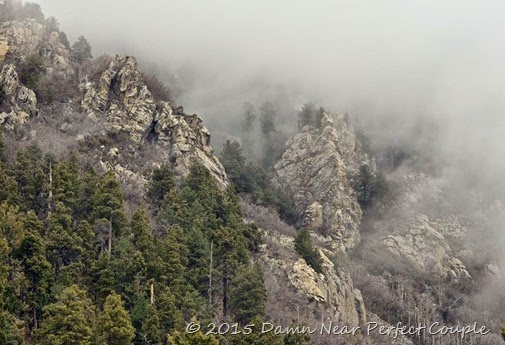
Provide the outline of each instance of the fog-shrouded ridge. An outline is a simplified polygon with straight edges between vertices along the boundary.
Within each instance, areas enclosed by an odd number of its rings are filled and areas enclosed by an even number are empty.
[[[47,16],[56,16],[71,40],[82,34],[93,44],[95,54],[124,52],[137,56],[144,66],[162,76],[174,75],[181,89],[176,100],[188,111],[201,114],[213,132],[225,134],[228,123],[238,117],[245,101],[256,103],[270,99],[286,105],[280,115],[292,117],[292,127],[296,126],[296,107],[309,100],[331,110],[348,112],[367,124],[372,141],[379,143],[390,140],[397,140],[420,146],[426,145],[447,162],[445,177],[464,188],[468,186],[468,174],[473,173],[475,185],[484,185],[503,200],[505,166],[503,137],[505,133],[505,71],[502,64],[505,59],[505,2],[449,1],[317,1],[170,1],[92,0],[86,1],[38,0]],[[416,132],[419,121],[433,122],[433,132]],[[498,228],[495,233],[504,234],[503,228]]]

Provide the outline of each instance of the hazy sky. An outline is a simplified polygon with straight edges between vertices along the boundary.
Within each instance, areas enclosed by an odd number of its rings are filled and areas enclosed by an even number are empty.
[[[502,95],[503,88],[498,81],[503,77],[503,68],[499,68],[504,60],[505,2],[463,1],[283,1],[255,1],[215,0],[211,1],[111,0],[38,0],[47,16],[55,15],[72,38],[84,33],[98,51],[127,51],[150,57],[160,63],[189,60],[202,68],[235,78],[246,77],[261,72],[282,83],[299,82],[323,92],[345,106],[347,102],[354,102],[358,97],[381,107],[393,99],[397,106],[416,107],[420,105],[434,111],[447,110],[448,105],[439,105],[439,95],[465,100],[469,97],[481,97],[490,90],[500,85],[499,95],[488,95],[493,97]]]
[[[380,121],[393,113],[407,121],[422,115],[432,116],[442,125],[450,151],[474,154],[483,159],[488,156],[505,171],[505,165],[499,157],[504,154],[502,137],[505,133],[505,1],[248,1],[226,0],[201,1],[121,0],[38,0],[47,16],[56,16],[71,39],[82,33],[89,39],[97,52],[128,52],[172,70],[189,65],[194,73],[194,86],[184,97],[184,106],[210,119],[234,115],[244,101],[265,96],[264,84],[295,90],[300,102],[314,99],[334,111],[346,111]],[[397,122],[383,125],[399,131]]]

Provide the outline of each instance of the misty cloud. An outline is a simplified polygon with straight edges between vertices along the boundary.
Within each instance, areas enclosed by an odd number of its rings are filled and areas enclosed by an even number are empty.
[[[237,119],[244,101],[260,102],[274,98],[282,99],[291,106],[280,113],[292,113],[294,128],[296,107],[307,101],[312,101],[334,111],[347,111],[369,125],[372,139],[379,140],[402,137],[415,143],[426,142],[413,137],[418,119],[431,119],[439,128],[438,141],[431,144],[450,161],[481,169],[483,178],[496,179],[505,169],[502,137],[505,132],[505,70],[503,66],[505,47],[503,42],[505,2],[480,2],[322,1],[317,3],[298,1],[160,1],[83,1],[39,0],[47,16],[56,16],[71,39],[83,33],[94,46],[95,54],[124,52],[136,55],[150,69],[174,73],[186,91],[178,100],[190,112],[199,112],[215,132],[225,132],[230,119]]]

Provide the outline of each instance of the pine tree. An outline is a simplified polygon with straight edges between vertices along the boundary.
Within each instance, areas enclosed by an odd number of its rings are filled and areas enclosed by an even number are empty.
[[[91,345],[91,339],[93,331],[93,324],[95,316],[94,307],[85,290],[83,290],[76,285],[72,285],[64,290],[58,297],[56,302],[45,307],[44,310],[44,320],[39,331],[36,332],[37,344],[44,345],[62,345],[66,344],[87,345]]]
[[[316,119],[317,113],[315,105],[312,103],[307,103],[303,105],[301,110],[298,114],[298,129],[300,129],[308,125],[315,125],[316,123]]]
[[[107,171],[101,178],[93,198],[93,209],[92,218],[94,219],[95,225],[98,223],[103,225],[108,223],[107,232],[107,250],[110,254],[114,238],[122,235],[126,225],[126,217],[124,213],[123,205],[124,201],[119,182],[112,171]]]
[[[150,257],[153,251],[153,235],[150,226],[148,214],[146,207],[139,207],[132,217],[130,224],[130,228],[133,236],[133,242],[135,246],[142,254],[146,260]]]
[[[11,174],[18,184],[19,195],[21,196],[23,203],[23,209],[28,210],[33,210],[38,214],[45,212],[45,202],[43,195],[46,193],[48,180],[43,168],[43,163],[42,159],[43,155],[42,151],[38,145],[35,143],[29,146],[25,151],[18,151]]]
[[[147,316],[143,323],[141,332],[143,336],[143,340],[145,344],[156,345],[162,345],[164,336],[160,324],[160,320],[158,310],[154,304],[149,304],[147,308]]]
[[[103,309],[98,315],[95,328],[96,340],[96,344],[105,345],[126,345],[133,344],[133,340],[135,336],[135,330],[131,324],[130,317],[124,307],[120,296],[113,291],[106,299]]]
[[[276,131],[275,121],[276,117],[276,113],[274,105],[270,101],[264,102],[260,108],[260,127],[262,135],[266,139],[270,139],[271,134]]]
[[[93,200],[96,192],[99,179],[94,169],[90,168],[85,171],[85,172],[83,177],[81,181],[81,187],[79,193],[76,217],[81,220],[85,220],[90,221],[91,216],[93,209]]]
[[[133,300],[135,292],[133,288],[137,280],[144,281],[146,278],[146,274],[147,266],[144,258],[140,251],[136,250],[135,247],[129,238],[122,237],[118,240],[111,259],[110,267],[114,274],[115,291],[119,293],[124,297],[128,307],[130,307]]]
[[[78,170],[75,156],[71,155],[68,160],[68,161],[55,164],[52,168],[53,185],[54,201],[63,203],[71,212],[71,214],[77,214],[77,206],[80,189],[80,185],[78,175]]]
[[[47,249],[48,257],[52,264],[53,265],[56,278],[59,278],[61,271],[64,267],[76,262],[80,253],[83,249],[79,245],[79,240],[73,230],[73,220],[68,209],[60,202],[56,204],[55,212],[48,218],[47,237]]]
[[[170,289],[163,285],[157,285],[155,288],[158,293],[156,297],[156,305],[160,322],[160,326],[163,331],[168,334],[170,332],[175,329],[180,329],[184,324],[184,318],[180,309],[177,307],[178,301],[176,301],[176,297]]]
[[[501,329],[501,335],[505,342],[505,327]]]
[[[309,231],[306,229],[302,229],[298,234],[295,240],[295,249],[299,255],[303,256],[302,257],[316,272],[321,273],[323,268],[322,265],[322,259],[318,251],[313,247],[312,242]]]
[[[258,316],[260,317],[264,316],[265,310],[265,304],[267,295],[264,285],[262,270],[258,264],[255,264],[242,270],[232,281],[232,287],[230,290],[230,311],[234,316],[234,320],[244,325],[248,324],[253,318]]]
[[[77,40],[72,46],[71,51],[71,56],[73,60],[79,63],[83,63],[84,62],[92,59],[92,50],[91,46],[87,40],[84,36],[80,36]]]
[[[23,238],[19,248],[13,254],[14,258],[20,261],[23,274],[24,274],[25,282],[18,298],[22,298],[25,302],[26,308],[25,313],[28,314],[31,321],[31,328],[37,329],[41,311],[49,297],[49,289],[53,277],[51,265],[46,258],[45,252],[46,252],[45,244],[39,233],[34,231]]]
[[[221,155],[221,161],[225,169],[228,176],[235,186],[238,193],[247,192],[252,192],[252,183],[246,163],[240,145],[238,141],[232,141],[227,140],[224,145]]]
[[[254,128],[256,121],[256,119],[255,106],[248,102],[243,103],[243,123],[242,127],[243,131],[247,133],[251,132]]]
[[[228,312],[229,286],[231,280],[236,273],[239,267],[247,261],[248,257],[245,247],[245,241],[232,228],[226,227],[222,227],[213,233],[213,240],[215,247],[215,264],[221,278],[222,298],[222,306],[224,316],[227,316]]]
[[[160,207],[168,193],[174,188],[174,183],[172,170],[169,164],[164,163],[160,167],[156,167],[153,171],[150,183],[148,187],[147,196],[156,207]]]

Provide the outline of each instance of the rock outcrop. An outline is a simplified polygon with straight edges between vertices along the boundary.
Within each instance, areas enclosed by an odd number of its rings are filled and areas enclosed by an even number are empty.
[[[431,222],[427,216],[422,214],[417,214],[415,217],[402,224],[389,235],[382,240],[383,244],[388,251],[410,267],[420,272],[427,273],[443,278],[447,277],[454,280],[471,278],[465,266],[459,259],[455,257],[442,232],[449,224],[443,225],[439,223]],[[442,230],[437,230],[437,225],[442,225]]]
[[[371,171],[375,173],[375,164],[362,149],[352,126],[347,119],[345,114],[329,114],[325,113],[321,121],[320,127],[306,126],[287,143],[288,148],[281,158],[275,165],[273,182],[289,192],[294,198],[298,212],[304,215],[304,225],[310,229],[327,238],[328,245],[338,249],[346,249],[354,247],[360,239],[358,228],[361,220],[362,213],[354,191],[351,186],[350,176],[356,172],[362,164],[369,165]]]
[[[18,58],[23,58],[32,54],[37,54],[42,57],[49,73],[56,71],[64,74],[68,76],[73,74],[73,70],[71,67],[70,54],[67,48],[60,42],[60,33],[49,28],[49,26],[42,24],[32,19],[28,19],[20,22],[8,22],[0,24],[0,62],[6,57],[11,56]]]
[[[14,65],[8,64],[3,66],[0,72],[0,89],[3,93],[3,100],[0,105],[0,124],[8,128],[12,128],[16,125],[25,123],[30,117],[36,115],[37,111],[37,100],[34,92],[26,87],[21,85]]]
[[[105,127],[110,134],[120,136],[124,135],[136,142],[151,141],[168,148],[168,160],[173,166],[178,176],[186,176],[189,172],[189,168],[194,160],[201,162],[223,187],[227,186],[227,178],[223,167],[215,155],[210,144],[210,133],[197,115],[186,115],[179,108],[175,111],[167,101],[156,101],[144,82],[136,61],[134,57],[123,55],[117,55],[102,74],[98,81],[84,80],[80,87],[84,94],[82,107],[89,115],[105,121]]]
[[[267,280],[275,279],[281,287],[277,286],[285,291],[287,285],[289,289],[294,289],[294,295],[300,295],[311,308],[315,320],[320,318],[322,309],[326,318],[340,321],[348,325],[359,326],[366,323],[366,309],[360,291],[354,288],[349,272],[344,266],[338,268],[321,249],[320,254],[323,260],[323,273],[318,273],[294,252],[294,238],[280,234],[275,230],[268,230],[266,235],[269,240],[261,249],[261,259]],[[281,303],[289,303],[289,296],[285,294],[285,300]]]

